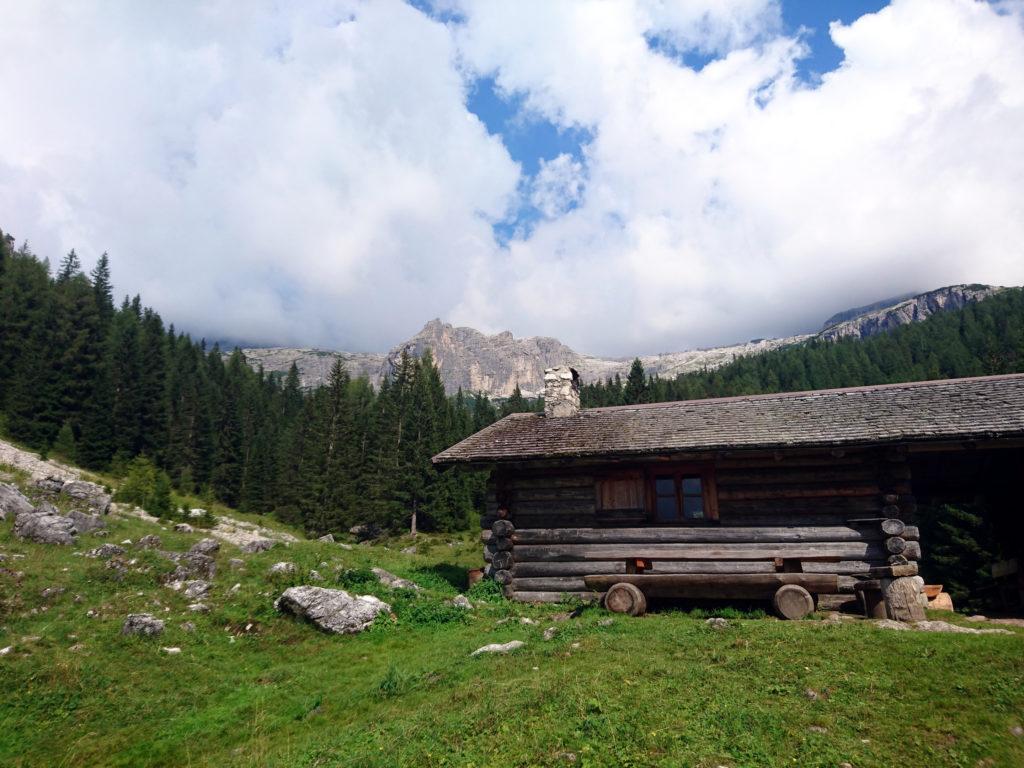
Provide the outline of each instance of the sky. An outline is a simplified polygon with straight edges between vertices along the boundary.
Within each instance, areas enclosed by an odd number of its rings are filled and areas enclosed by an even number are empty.
[[[583,352],[626,357],[812,330],[837,311],[889,296],[961,282],[1024,284],[1024,0],[515,0],[340,0],[158,3],[133,0],[0,1],[0,227],[54,262],[74,247],[87,267],[108,251],[118,293],[139,294],[169,322],[198,336],[265,344],[383,352],[435,317],[490,332],[554,336]]]

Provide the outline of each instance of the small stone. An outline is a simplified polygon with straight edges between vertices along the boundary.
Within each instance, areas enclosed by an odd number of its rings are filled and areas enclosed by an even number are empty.
[[[160,634],[164,631],[164,621],[155,618],[149,614],[129,614],[122,627],[122,634],[128,635],[133,634],[150,636]]]
[[[204,538],[194,544],[189,550],[189,552],[211,556],[220,550],[220,544],[217,540],[210,538]]]
[[[270,575],[281,575],[292,574],[296,572],[297,568],[294,563],[282,561],[274,564],[267,570]]]
[[[195,613],[208,613],[210,609],[208,606],[202,603],[195,603],[188,605],[188,611]]]
[[[526,617],[520,617],[519,622],[524,625],[535,625],[538,623],[536,620]]]
[[[141,549],[158,549],[163,545],[160,537],[154,534],[149,534],[140,538],[136,546]]]
[[[579,642],[573,642],[570,647],[574,649],[577,649],[581,647],[581,643]]]
[[[373,574],[376,575],[379,581],[386,586],[393,589],[409,589],[418,591],[421,589],[418,585],[411,581],[397,576],[381,568],[371,568]]]
[[[828,733],[827,728],[821,726],[813,725],[807,729],[811,732],[820,734],[824,734]]]
[[[409,555],[413,555],[417,553],[417,549],[416,546],[410,546],[402,549],[399,551],[403,554]]]
[[[82,643],[76,643],[71,646],[68,649],[69,652],[77,652],[85,649],[86,646]]]
[[[473,605],[465,595],[459,594],[450,601],[453,606],[467,610],[473,610]]]
[[[189,510],[189,517],[194,519],[199,518],[205,517],[207,514],[207,510],[199,508],[194,508]]]
[[[126,551],[123,547],[109,543],[104,544],[83,554],[87,557],[92,558],[99,558],[106,559],[118,555],[123,555]]]
[[[598,626],[607,627],[611,626],[615,623],[613,618],[606,618],[598,621]]]
[[[334,537],[332,533],[328,533],[316,539],[318,541],[328,543],[334,543]]]
[[[162,647],[161,651],[169,655],[176,655],[181,653],[181,647]]]
[[[729,624],[726,619],[719,617],[714,617],[706,620],[706,625],[711,628],[717,630],[722,630],[728,628]]]
[[[0,656],[5,656],[10,654],[13,650],[13,646],[6,646],[0,650]]]
[[[206,597],[211,588],[210,584],[203,580],[189,580],[185,585],[184,596],[189,599],[196,600]]]
[[[544,629],[543,638],[545,641],[549,641],[555,637],[557,630],[554,626]]]
[[[816,691],[809,688],[804,691],[804,697],[811,701],[816,701],[820,698],[820,694]]]
[[[195,631],[196,627],[193,622],[189,621],[190,622],[185,622],[180,625],[181,629],[187,633],[191,633]]]
[[[843,762],[839,764],[838,768],[854,768],[852,764],[848,762]]]
[[[131,539],[125,539],[120,542],[122,545],[129,546],[133,543]]]
[[[1010,728],[1010,734],[1018,738],[1024,737],[1024,727],[1018,724]]]
[[[241,584],[240,583],[236,583],[230,588],[229,592],[233,594],[238,592],[241,588]]]
[[[323,579],[322,575],[315,569],[311,569],[308,574],[308,579],[315,581],[322,581]]]
[[[187,523],[179,523],[174,525],[174,531],[182,533],[190,533],[194,532],[194,528]]]
[[[475,650],[469,655],[474,656],[483,654],[498,653],[505,654],[521,648],[525,646],[525,642],[518,640],[514,640],[503,644],[489,644]]]
[[[277,543],[276,541],[266,538],[257,538],[248,542],[241,547],[242,552],[250,554],[266,551],[274,547]]]

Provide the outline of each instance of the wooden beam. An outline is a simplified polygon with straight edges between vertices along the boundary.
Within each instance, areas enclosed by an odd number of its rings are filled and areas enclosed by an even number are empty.
[[[584,580],[587,587],[599,591],[606,590],[616,583],[628,583],[636,585],[648,596],[657,597],[721,598],[734,599],[754,599],[771,598],[780,587],[787,584],[799,585],[811,592],[838,593],[838,577],[828,574],[797,574],[777,573],[773,574],[735,574],[731,575],[711,574],[635,574],[588,576]]]
[[[747,543],[854,542],[879,541],[883,536],[877,529],[838,526],[768,526],[764,527],[728,526],[686,527],[597,528],[518,528],[511,537],[516,546],[534,544],[665,543]]]
[[[515,548],[516,562],[545,562],[595,560],[614,560],[640,557],[656,560],[771,560],[777,557],[813,560],[836,560],[883,559],[888,554],[879,542],[849,542],[831,543],[824,542],[803,544],[789,543],[764,544],[760,543],[734,544],[617,544],[557,545],[522,545]]]

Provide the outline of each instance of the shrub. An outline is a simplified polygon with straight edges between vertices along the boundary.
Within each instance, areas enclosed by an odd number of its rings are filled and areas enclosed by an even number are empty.
[[[497,582],[492,579],[482,579],[472,586],[465,594],[472,601],[495,601],[504,599],[501,586]]]
[[[140,506],[153,515],[160,517],[170,517],[173,512],[170,480],[166,473],[159,469],[146,457],[140,455],[130,462],[125,479],[121,484],[114,496],[116,501]]]
[[[77,447],[73,430],[69,422],[65,422],[58,433],[55,441],[50,449],[49,454],[70,463],[75,463],[77,459]]]

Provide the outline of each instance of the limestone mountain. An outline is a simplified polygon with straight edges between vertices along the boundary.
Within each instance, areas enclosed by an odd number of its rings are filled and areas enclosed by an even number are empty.
[[[428,347],[433,353],[447,391],[484,392],[494,398],[510,397],[517,383],[525,396],[534,396],[543,391],[543,370],[566,362],[576,368],[584,381],[602,380],[619,375],[626,378],[633,357],[607,358],[579,353],[553,337],[515,338],[509,331],[489,335],[472,328],[455,326],[434,318],[414,336],[386,353],[356,353],[294,348],[247,348],[242,350],[250,364],[268,371],[287,371],[293,362],[297,365],[303,386],[312,387],[324,382],[335,360],[340,359],[353,376],[366,376],[375,384],[394,369],[403,351],[419,357]],[[974,284],[949,286],[911,296],[901,296],[834,314],[819,332],[769,339],[758,339],[725,346],[639,356],[647,373],[667,378],[698,370],[716,368],[742,356],[760,353],[818,338],[832,340],[849,336],[864,338],[924,319],[937,312],[954,310],[1002,291],[1001,287]]]

